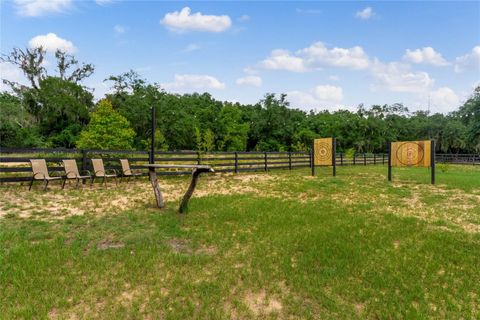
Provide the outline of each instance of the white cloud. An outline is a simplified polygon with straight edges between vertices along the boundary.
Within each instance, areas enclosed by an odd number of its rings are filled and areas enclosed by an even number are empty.
[[[241,22],[245,22],[250,20],[252,18],[248,15],[244,15],[240,16],[237,20]]]
[[[40,16],[51,13],[61,13],[66,11],[73,6],[73,0],[13,0],[16,7],[18,14],[22,16],[35,17]]]
[[[314,94],[317,99],[324,101],[328,101],[339,102],[343,100],[343,92],[342,88],[330,85],[320,85],[314,88]]]
[[[297,107],[305,110],[309,110],[313,108],[320,108],[330,110],[337,109],[343,107],[340,103],[343,99],[343,92],[342,88],[330,85],[319,85],[312,89],[307,92],[294,90],[294,91],[287,92],[287,98],[291,103],[292,107]]]
[[[431,47],[423,47],[425,48],[417,49],[413,50],[407,49],[403,58],[405,60],[413,63],[420,64],[429,64],[435,66],[445,66],[449,63],[443,58],[441,54],[437,52]]]
[[[264,68],[272,70],[284,70],[296,72],[303,72],[307,71],[303,58],[295,56],[292,56],[288,50],[277,49],[272,51],[270,56],[266,59],[261,62],[261,64]]]
[[[242,77],[236,80],[236,84],[241,85],[247,85],[251,86],[260,87],[262,84],[262,78],[258,76],[251,75],[249,76]]]
[[[328,77],[329,80],[334,81],[339,81],[340,79],[340,77],[336,75],[332,75]]]
[[[126,28],[124,26],[120,25],[115,25],[113,29],[114,29],[114,32],[118,35],[122,34],[126,32]]]
[[[5,62],[0,62],[0,91],[10,91],[10,87],[3,83],[3,79],[15,82],[21,83],[25,81],[26,79],[23,74],[21,70],[17,67],[9,63]]]
[[[314,42],[311,46],[299,50],[292,54],[288,50],[279,49],[273,50],[268,58],[259,63],[264,68],[272,70],[284,70],[296,72],[303,72],[318,69],[322,67],[329,66],[356,69],[364,69],[368,67],[370,62],[368,56],[361,47],[357,46],[350,48],[340,48],[336,47],[329,49],[321,42]]]
[[[442,87],[437,90],[430,92],[430,102],[432,111],[437,112],[441,112],[446,113],[457,109],[460,104],[460,100],[457,94],[451,89],[447,87]]]
[[[374,16],[375,13],[374,13],[372,8],[370,7],[366,7],[366,8],[360,11],[356,12],[356,17],[361,18],[359,19],[367,20]]]
[[[181,11],[177,11],[166,14],[160,22],[163,26],[164,25],[171,30],[176,32],[195,31],[220,32],[227,30],[232,24],[230,17],[226,15],[222,15],[218,16],[214,15],[204,15],[200,12],[191,14],[191,9],[188,7],[184,7]]]
[[[208,75],[186,74],[181,75],[177,74],[174,77],[174,82],[161,84],[161,86],[167,90],[180,91],[192,89],[225,89],[225,84],[221,82],[213,76]]]
[[[394,92],[401,92],[420,93],[424,92],[433,86],[434,80],[430,77],[428,73],[418,71],[416,72],[411,70],[408,64],[404,64],[397,62],[393,62],[385,64],[377,60],[376,59],[372,65],[371,71],[379,86]]]
[[[36,36],[29,41],[29,48],[36,48],[41,46],[48,52],[54,52],[58,49],[64,51],[68,53],[73,53],[77,51],[77,49],[72,42],[59,37],[54,33],[49,33],[45,35],[40,35]]]
[[[480,71],[480,44],[479,46],[475,46],[471,51],[471,52],[464,55],[456,58],[455,60],[455,64],[454,68],[455,72],[461,72],[467,70],[471,70]]]
[[[258,70],[252,67],[249,66],[243,69],[244,74],[245,73],[251,75],[256,75],[260,72]]]
[[[196,51],[200,49],[200,46],[194,43],[187,45],[183,50],[183,52],[189,52]]]
[[[322,42],[316,42],[309,47],[301,50],[300,49],[299,54],[303,55],[305,60],[308,65],[317,66],[329,66],[342,67],[356,69],[366,69],[369,65],[369,61],[368,57],[362,48],[358,46],[355,46],[351,48],[339,48],[335,47],[329,50]]]

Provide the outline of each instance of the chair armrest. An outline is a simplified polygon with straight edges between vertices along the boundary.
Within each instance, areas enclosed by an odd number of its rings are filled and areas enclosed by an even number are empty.
[[[77,173],[73,171],[68,171],[70,172],[65,172],[67,173],[63,176],[68,179],[70,178],[69,175],[70,174],[74,174],[75,176],[71,178],[76,178],[78,177]]]
[[[106,172],[102,170],[98,170],[94,172],[95,177],[97,174],[97,173],[101,173],[106,174]]]
[[[35,173],[32,177],[32,179],[36,179],[37,174],[38,175],[42,175],[42,179],[45,179],[45,175],[42,173]]]

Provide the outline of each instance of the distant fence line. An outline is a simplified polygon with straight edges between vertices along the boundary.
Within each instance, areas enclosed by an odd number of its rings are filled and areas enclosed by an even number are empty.
[[[75,159],[82,170],[91,170],[91,158],[102,158],[105,163],[105,168],[120,170],[119,159],[128,157],[132,169],[142,169],[141,164],[147,163],[149,159],[149,151],[119,150],[87,150],[61,148],[49,149],[29,149],[1,148],[0,153],[0,182],[14,182],[29,181],[31,177],[30,159],[46,159],[49,170],[56,173],[64,171],[61,161],[65,159]],[[290,169],[311,167],[311,154],[307,152],[212,152],[204,153],[193,151],[155,151],[155,163],[209,164],[218,172],[225,172],[264,171],[279,169]],[[336,166],[388,164],[388,155],[384,153],[375,154],[369,153],[356,154],[348,157],[343,153],[336,153]],[[437,162],[467,164],[480,164],[480,155],[450,154],[436,154]],[[175,175],[190,174],[190,171],[161,171],[159,175]]]

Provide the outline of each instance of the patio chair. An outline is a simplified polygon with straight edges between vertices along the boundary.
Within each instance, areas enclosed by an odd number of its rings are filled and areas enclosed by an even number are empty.
[[[96,178],[103,178],[102,183],[104,183],[106,187],[107,185],[107,178],[114,178],[116,184],[118,185],[117,178],[117,173],[115,169],[111,169],[107,170],[114,173],[112,174],[108,174],[104,167],[103,160],[101,159],[91,159],[92,164],[93,168],[93,177],[91,181],[92,186]]]
[[[64,188],[67,180],[75,179],[76,181],[76,187],[78,190],[80,183],[81,180],[92,179],[92,177],[89,171],[87,170],[82,170],[82,173],[87,173],[87,175],[81,175],[78,169],[77,165],[76,160],[72,159],[65,159],[61,162],[63,162],[65,172],[64,181],[62,187],[63,190]]]
[[[44,190],[46,190],[50,181],[55,180],[59,180],[63,178],[61,177],[51,177],[49,174],[47,166],[46,161],[45,159],[30,159],[33,175],[30,183],[29,190],[31,190],[34,181],[37,180],[43,180],[44,182]]]
[[[136,172],[131,170],[128,159],[120,159],[120,161],[122,169],[122,174],[121,178],[125,177],[127,180],[134,176],[136,178],[143,175],[142,174],[141,172]]]

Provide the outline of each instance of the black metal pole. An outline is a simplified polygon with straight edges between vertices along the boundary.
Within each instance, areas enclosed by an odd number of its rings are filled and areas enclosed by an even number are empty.
[[[153,105],[151,109],[151,137],[150,156],[149,163],[152,164],[154,164],[155,160],[155,141],[156,121],[156,109],[154,105]]]
[[[332,138],[332,165],[333,167],[332,171],[334,178],[336,175],[336,138]]]
[[[435,141],[433,140],[431,140],[431,184],[435,184]]]
[[[314,148],[314,142],[313,140],[311,147],[311,154],[310,158],[311,162],[311,175],[314,176],[315,176],[315,168],[314,151],[315,151]]]
[[[388,161],[388,181],[392,181],[392,174],[391,157],[391,142],[389,142],[387,143]]]

